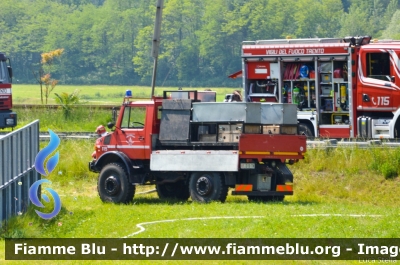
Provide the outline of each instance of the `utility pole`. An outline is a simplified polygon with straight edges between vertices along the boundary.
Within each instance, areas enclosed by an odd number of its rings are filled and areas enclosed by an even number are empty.
[[[151,98],[153,98],[154,94],[156,78],[157,70],[158,55],[159,51],[160,37],[161,26],[162,14],[163,4],[164,0],[157,0],[155,25],[154,28],[154,32],[152,46],[152,57],[154,58],[154,62],[152,80],[152,85]]]

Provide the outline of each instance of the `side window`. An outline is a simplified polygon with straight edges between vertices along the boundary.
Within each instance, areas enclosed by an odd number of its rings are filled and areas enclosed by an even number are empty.
[[[0,82],[3,83],[9,83],[8,76],[8,71],[7,66],[5,61],[0,61]]]
[[[161,120],[162,116],[162,106],[158,106],[157,111],[157,120]]]
[[[146,115],[146,107],[126,107],[124,111],[123,117],[122,119],[121,128],[141,129],[144,128]]]
[[[368,77],[372,78],[386,81],[390,81],[390,58],[389,53],[384,53],[381,52],[377,53],[368,53],[366,54],[367,58],[366,57],[367,67],[366,72]]]

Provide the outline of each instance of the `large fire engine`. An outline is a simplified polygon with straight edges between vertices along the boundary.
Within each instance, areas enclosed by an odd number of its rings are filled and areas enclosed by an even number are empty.
[[[11,87],[12,80],[12,69],[10,65],[10,61],[5,54],[0,52],[0,129],[8,127],[15,127],[17,124],[17,114],[11,110],[12,106],[12,85]]]
[[[206,202],[215,200],[225,201],[229,188],[233,188],[232,195],[247,195],[250,200],[283,200],[285,195],[293,195],[293,176],[286,164],[302,159],[306,150],[306,137],[298,134],[296,115],[297,109],[294,104],[281,103],[241,102],[215,102],[215,91],[195,91],[177,90],[164,92],[162,97],[155,97],[148,101],[131,101],[129,90],[119,111],[115,124],[109,124],[109,128],[115,128],[113,132],[97,139],[95,145],[94,159],[89,163],[89,170],[99,173],[98,182],[98,193],[103,202],[125,203],[132,200],[135,192],[135,185],[155,185],[160,198],[174,198],[186,201],[190,196],[193,201]]]
[[[307,136],[338,138],[360,137],[365,138],[400,138],[400,62],[399,58],[400,50],[400,42],[388,40],[384,41],[373,40],[368,36],[363,37],[347,37],[343,39],[331,39],[325,38],[264,40],[243,42],[242,49],[242,70],[230,76],[234,78],[241,75],[243,80],[244,99],[249,102],[263,101],[268,102],[286,102],[296,104],[298,108],[297,118],[299,122],[300,131]]]

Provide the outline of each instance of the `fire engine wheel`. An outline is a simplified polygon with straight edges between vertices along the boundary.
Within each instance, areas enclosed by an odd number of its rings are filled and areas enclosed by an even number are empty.
[[[202,202],[218,201],[225,202],[228,192],[228,187],[224,184],[224,180],[220,173],[202,172],[195,172],[191,174],[189,184],[189,188],[191,197],[193,201]]]
[[[98,192],[100,197],[103,202],[122,203],[127,203],[133,200],[135,190],[135,186],[129,183],[128,177],[126,171],[122,165],[118,163],[111,163],[105,166],[104,166],[99,175],[98,182]]]
[[[248,195],[248,199],[249,201],[258,202],[280,202],[284,200],[284,196],[254,196]]]
[[[157,193],[160,199],[166,199],[164,200],[175,199],[185,201],[190,197],[188,186],[184,184],[186,183],[183,181],[180,181],[173,183],[157,184],[156,187]]]
[[[308,125],[304,123],[300,123],[298,126],[299,134],[301,135],[305,135],[307,137],[313,137],[314,135],[312,130],[309,125]]]

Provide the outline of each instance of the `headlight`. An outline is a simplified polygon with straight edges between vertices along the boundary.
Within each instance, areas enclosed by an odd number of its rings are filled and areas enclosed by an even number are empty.
[[[15,120],[11,118],[7,118],[6,121],[6,125],[15,125]]]

